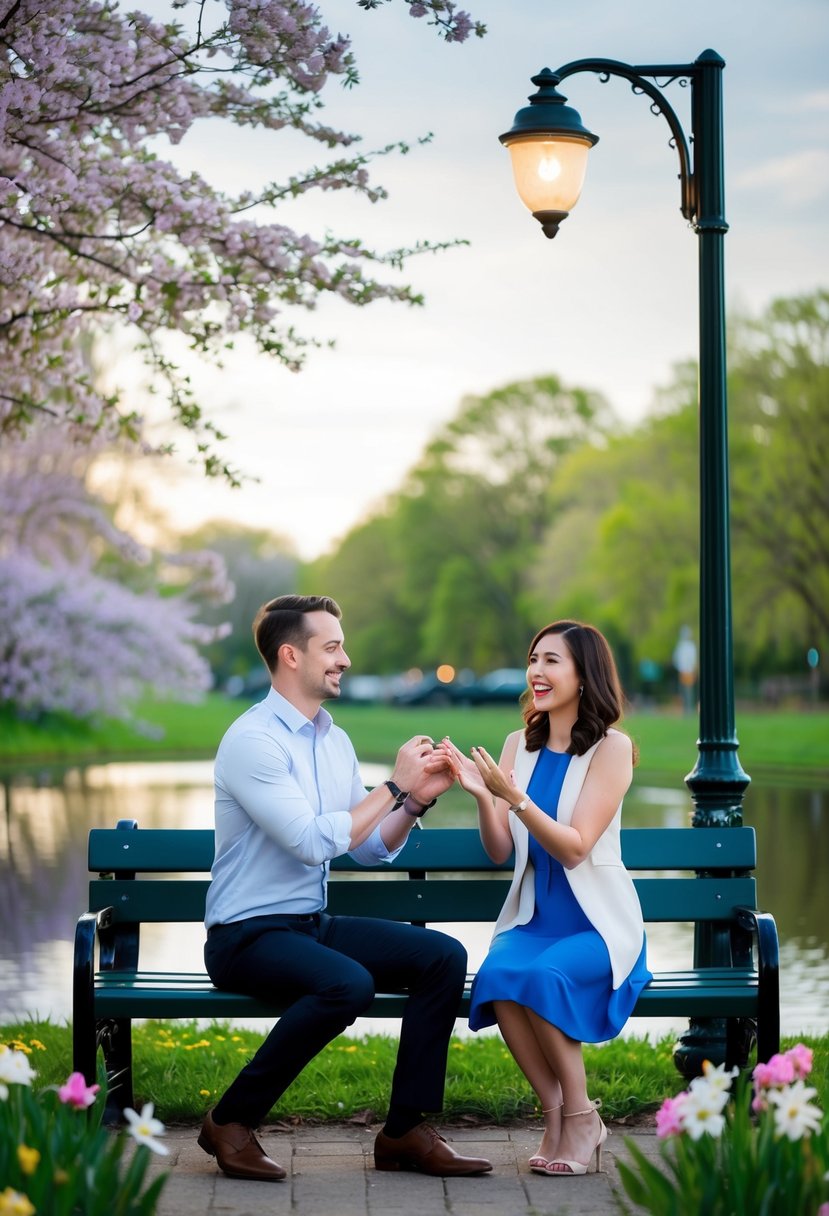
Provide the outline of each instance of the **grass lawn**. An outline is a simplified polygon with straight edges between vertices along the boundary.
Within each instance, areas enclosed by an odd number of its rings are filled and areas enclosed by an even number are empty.
[[[141,706],[140,715],[152,726],[142,732],[112,720],[95,727],[57,716],[42,725],[21,721],[6,712],[0,714],[0,762],[53,761],[134,757],[212,756],[225,729],[247,704],[213,693],[198,705],[154,702]],[[342,703],[335,707],[336,720],[349,734],[362,761],[390,761],[405,738],[424,731],[437,738],[449,734],[464,751],[479,743],[497,754],[507,733],[521,725],[518,711],[508,707],[435,707],[403,708]],[[829,782],[829,710],[821,709],[813,712],[748,710],[737,714],[741,764],[752,777]],[[696,760],[697,718],[666,711],[630,714],[625,724],[639,746],[642,772],[684,777]]]
[[[149,1022],[134,1026],[135,1096],[137,1110],[146,1101],[154,1101],[156,1114],[165,1122],[188,1122],[201,1119],[261,1042],[261,1034],[225,1023]],[[362,1038],[338,1037],[309,1064],[271,1113],[271,1119],[298,1118],[333,1122],[369,1112],[378,1120],[385,1116],[397,1046],[395,1035],[373,1035]],[[451,1040],[444,1117],[446,1121],[474,1119],[499,1124],[541,1115],[533,1095],[498,1034]],[[590,1094],[602,1098],[604,1116],[615,1120],[654,1111],[665,1097],[675,1095],[686,1086],[672,1062],[673,1039],[620,1038],[603,1045],[584,1047]],[[0,1027],[0,1042],[26,1051],[37,1074],[36,1088],[63,1083],[71,1070],[71,1029],[48,1022],[25,1022]],[[828,1097],[829,1042],[828,1038],[784,1039],[783,1051],[801,1040],[814,1050],[814,1068],[809,1081],[818,1089],[817,1102],[824,1110]]]

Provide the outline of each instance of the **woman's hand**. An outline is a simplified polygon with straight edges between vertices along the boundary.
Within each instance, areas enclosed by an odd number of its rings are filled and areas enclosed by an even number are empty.
[[[463,789],[475,797],[484,796],[487,792],[487,788],[482,779],[477,767],[471,759],[467,757],[446,737],[437,745],[437,749],[442,751],[447,755],[456,779]]]
[[[514,805],[524,799],[524,794],[516,788],[513,772],[508,777],[483,747],[472,747],[472,759],[480,776],[487,790],[496,797],[504,800],[510,805]]]

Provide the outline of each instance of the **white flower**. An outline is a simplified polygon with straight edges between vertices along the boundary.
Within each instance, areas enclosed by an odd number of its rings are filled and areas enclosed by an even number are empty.
[[[723,1130],[725,1121],[722,1111],[728,1097],[714,1086],[710,1086],[700,1078],[701,1084],[687,1092],[684,1098],[679,1117],[682,1128],[696,1141],[705,1133],[719,1138]]]
[[[128,1132],[139,1143],[162,1155],[168,1154],[169,1150],[153,1137],[163,1134],[165,1129],[163,1124],[153,1117],[154,1103],[149,1103],[144,1105],[139,1115],[133,1108],[125,1108],[124,1115],[128,1123]]]
[[[814,1131],[819,1130],[822,1112],[819,1108],[811,1104],[810,1099],[816,1096],[816,1089],[805,1085],[804,1080],[798,1080],[789,1085],[768,1093],[768,1101],[776,1108],[774,1112],[775,1128],[778,1135],[784,1135],[793,1141],[809,1135]]]
[[[739,1075],[739,1068],[735,1066],[726,1072],[725,1064],[715,1066],[707,1059],[703,1064],[703,1078],[696,1078],[692,1081],[690,1086],[692,1090],[702,1084],[706,1084],[711,1090],[727,1094],[730,1089],[732,1079]]]
[[[709,1107],[719,1112],[723,1111],[729,1100],[728,1080],[719,1069],[711,1069],[714,1075],[695,1078],[690,1084],[688,1093],[696,1099],[701,1107]]]
[[[4,1045],[0,1045],[0,1083],[10,1083],[26,1085],[30,1085],[35,1073],[30,1064],[27,1055],[23,1052],[11,1049]],[[0,1085],[3,1091],[2,1098],[8,1097],[6,1085]]]

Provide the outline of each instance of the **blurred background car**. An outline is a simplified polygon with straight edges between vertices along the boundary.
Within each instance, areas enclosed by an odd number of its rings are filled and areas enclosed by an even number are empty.
[[[453,700],[457,703],[466,705],[503,703],[516,704],[527,687],[526,671],[522,669],[504,668],[491,671],[477,681],[461,684],[453,689]]]

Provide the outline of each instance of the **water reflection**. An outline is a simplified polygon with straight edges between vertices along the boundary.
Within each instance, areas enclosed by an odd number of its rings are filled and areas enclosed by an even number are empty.
[[[207,761],[112,764],[0,776],[0,1022],[20,1016],[47,1016],[59,1021],[71,1018],[71,961],[75,921],[87,903],[86,839],[91,827],[112,826],[121,818],[136,818],[143,827],[212,827],[212,764]],[[746,796],[745,822],[755,827],[758,837],[760,906],[774,913],[780,930],[783,969],[782,1020],[783,1034],[825,1033],[829,990],[829,887],[821,879],[829,861],[829,812],[825,789],[753,785]],[[625,805],[626,826],[685,826],[690,820],[690,801],[684,787],[666,788],[647,785],[640,776]],[[198,925],[178,927],[149,926],[142,930],[142,966],[178,967],[186,958],[193,969],[200,969],[204,929]],[[655,969],[691,964],[693,934],[689,925],[651,926],[648,932],[650,956]],[[459,790],[443,799],[441,816],[433,826],[473,825],[475,807]],[[442,926],[465,942],[474,968],[486,953],[491,927],[459,924]],[[684,1021],[632,1019],[629,1032],[655,1036],[683,1030]],[[378,766],[363,766],[364,780],[371,785],[388,774]],[[390,1023],[361,1021],[354,1031],[390,1030]]]

